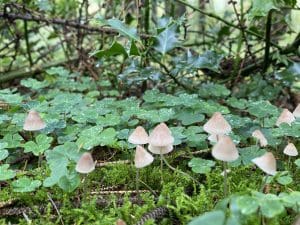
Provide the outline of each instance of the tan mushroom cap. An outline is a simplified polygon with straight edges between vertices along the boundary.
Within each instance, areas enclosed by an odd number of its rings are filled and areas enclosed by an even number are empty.
[[[121,220],[123,219],[119,219],[116,221],[116,225],[126,225],[125,221]]]
[[[163,147],[171,145],[174,143],[174,138],[171,133],[170,129],[168,127],[165,123],[160,123],[160,124],[156,126],[150,134],[149,137],[149,144],[152,146]]]
[[[166,154],[172,151],[173,149],[173,145],[164,146],[160,147],[158,146],[154,146],[150,144],[149,144],[148,148],[150,152],[152,152],[154,154]]]
[[[82,173],[84,174],[92,172],[95,168],[95,163],[93,159],[91,154],[89,152],[85,152],[80,158],[77,163],[76,166],[75,170],[80,173]]]
[[[47,126],[41,118],[38,112],[34,110],[30,110],[24,122],[23,129],[27,131],[36,131],[44,129]]]
[[[271,152],[268,152],[263,155],[259,157],[252,159],[252,162],[255,164],[262,170],[266,173],[270,175],[275,175],[276,173],[276,160],[274,156]]]
[[[141,168],[145,167],[149,165],[153,162],[154,159],[152,155],[145,150],[142,146],[138,145],[137,144],[135,155],[134,161],[136,169],[137,168]]]
[[[289,143],[284,149],[283,153],[284,151],[284,155],[285,154],[289,156],[296,156],[298,155],[298,151],[296,147],[293,143]]]
[[[227,162],[234,161],[237,159],[238,159],[239,155],[238,151],[235,145],[232,140],[229,136],[222,136],[217,143],[213,146],[212,153],[213,157],[219,160]]]
[[[230,125],[225,119],[220,112],[215,112],[211,118],[205,123],[203,127],[204,131],[205,131],[210,134],[227,134],[231,132],[231,127]]]
[[[259,140],[260,146],[263,147],[267,146],[268,144],[268,142],[263,133],[259,130],[255,130],[254,132],[253,130],[252,137],[253,137]]]
[[[277,127],[278,126],[282,123],[286,123],[290,125],[291,125],[291,123],[295,121],[295,118],[293,114],[287,109],[283,109],[282,113],[281,113],[276,122]]]
[[[227,135],[221,134],[211,134],[208,136],[208,140],[212,142],[217,142],[219,138],[220,140],[220,137],[225,136]]]
[[[299,103],[293,112],[294,117],[299,118],[300,118],[300,105]]]
[[[138,126],[131,134],[128,139],[129,142],[133,144],[140,145],[147,144],[149,140],[148,134],[147,133],[143,127],[142,126]]]

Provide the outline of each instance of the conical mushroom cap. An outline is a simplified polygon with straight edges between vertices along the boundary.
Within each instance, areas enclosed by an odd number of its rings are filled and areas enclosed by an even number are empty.
[[[239,157],[239,154],[237,149],[230,137],[226,136],[222,136],[219,140],[214,146],[212,150],[212,153],[213,157],[219,160],[227,162],[234,161]]]
[[[208,140],[212,142],[216,142],[219,140],[217,139],[221,139],[219,138],[226,135],[223,134],[211,134],[208,136]]]
[[[142,126],[138,126],[129,137],[128,140],[129,142],[133,144],[140,145],[146,144],[148,143],[148,139],[149,139],[148,135],[144,128]]]
[[[165,123],[160,123],[160,124],[156,126],[150,134],[149,137],[149,143],[150,145],[160,147],[172,145],[174,141],[174,139],[172,135],[170,130]]]
[[[203,127],[204,131],[205,131],[210,134],[227,134],[231,132],[231,127],[230,125],[225,119],[220,112],[215,112],[211,118],[205,123]]]
[[[263,134],[260,130],[256,130],[252,133],[252,137],[253,137],[259,140],[260,146],[263,147],[264,147],[268,145],[268,141],[267,140]]]
[[[135,161],[135,167],[137,168],[141,168],[145,167],[149,165],[153,162],[154,159],[152,155],[149,153],[142,147],[138,145],[136,148],[134,163]]]
[[[46,126],[46,125],[41,118],[39,114],[39,113],[34,110],[30,110],[24,122],[23,129],[27,131],[36,131],[44,129]]]
[[[278,126],[282,123],[286,123],[290,125],[291,125],[292,122],[295,121],[295,118],[293,114],[287,109],[283,109],[282,113],[281,113],[276,122],[277,127]]]
[[[92,172],[95,168],[95,163],[93,159],[91,154],[89,152],[85,152],[80,158],[77,163],[75,168],[77,172],[86,174]]]
[[[284,151],[284,155],[285,154],[289,156],[297,156],[298,154],[298,153],[297,149],[293,143],[289,143],[284,149],[283,153]]]
[[[255,164],[262,170],[266,173],[270,175],[275,175],[276,173],[276,160],[274,156],[271,152],[268,152],[263,155],[259,157],[252,159],[252,162]]]
[[[298,104],[298,105],[293,112],[294,117],[299,118],[300,118],[300,104]]]
[[[173,149],[173,145],[164,146],[160,147],[158,146],[154,146],[150,144],[149,143],[148,150],[154,154],[166,154],[172,151]]]

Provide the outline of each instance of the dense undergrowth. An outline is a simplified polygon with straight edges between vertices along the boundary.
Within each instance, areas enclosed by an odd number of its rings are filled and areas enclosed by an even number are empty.
[[[158,207],[166,207],[169,214],[164,214],[161,220],[150,220],[145,224],[187,224],[194,217],[211,210],[215,213],[226,212],[227,224],[279,224],[290,224],[297,214],[300,199],[298,169],[299,161],[292,159],[288,161],[282,150],[288,142],[293,142],[297,147],[297,139],[300,134],[300,124],[298,120],[289,125],[284,123],[276,127],[275,123],[282,110],[265,100],[249,100],[232,97],[230,91],[221,85],[208,84],[212,91],[197,95],[177,92],[173,95],[163,93],[155,89],[146,91],[140,99],[135,97],[120,99],[115,97],[108,82],[103,86],[83,77],[59,67],[48,70],[44,80],[39,81],[31,78],[23,80],[19,89],[5,89],[1,90],[1,161],[0,170],[1,190],[0,196],[1,202],[0,214],[4,216],[0,221],[4,224],[9,222],[24,224],[29,222],[51,224],[64,222],[66,224],[112,224],[120,217],[129,224],[135,224],[142,219],[144,214]],[[132,162],[135,146],[127,142],[129,135],[138,124],[150,131],[158,122],[166,122],[170,128],[175,139],[174,146],[175,150],[166,156],[169,164],[193,176],[199,183],[195,183],[187,177],[165,166],[163,170],[164,182],[161,184],[160,165],[158,158],[153,164],[140,170],[140,187],[145,193],[135,194],[135,168]],[[239,148],[239,159],[229,164],[229,197],[223,196],[222,164],[214,160],[210,153],[211,144],[207,139],[208,135],[203,131],[203,125],[212,114],[217,111],[221,112],[234,129],[230,135]],[[263,194],[259,192],[264,175],[250,160],[263,154],[267,151],[271,151],[276,155],[278,171],[276,176],[269,178]],[[76,173],[74,167],[81,154],[86,151],[91,151],[98,164],[95,171],[85,177]],[[23,130],[23,123],[28,110],[35,108],[48,126],[40,132],[28,132]],[[261,129],[269,143],[267,147],[261,148],[251,134],[256,129]],[[53,209],[52,204],[59,208],[59,214]]]

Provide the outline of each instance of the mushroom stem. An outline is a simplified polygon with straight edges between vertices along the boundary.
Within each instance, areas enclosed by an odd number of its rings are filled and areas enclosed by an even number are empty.
[[[160,150],[160,159],[161,163],[160,164],[160,168],[161,172],[160,170],[161,174],[161,182],[162,186],[164,182],[163,181],[163,157],[162,150]]]
[[[139,192],[139,170],[137,167],[136,172],[136,191],[138,195]]]
[[[38,162],[38,168],[42,167],[41,166],[42,160],[43,157],[41,153],[39,153]]]
[[[223,178],[224,176],[223,182],[224,180],[224,190],[223,188],[224,193],[224,197],[227,197],[227,189],[228,191],[227,184],[227,162],[224,161],[223,164],[224,175]]]
[[[290,167],[291,156],[288,156],[287,168],[289,171]]]
[[[165,158],[164,155],[162,158],[166,165],[172,170],[176,172],[180,173],[194,181],[196,183],[200,185],[200,183],[198,181],[188,174],[182,171],[171,166]]]
[[[264,193],[264,188],[266,184],[268,179],[268,175],[266,175],[262,182],[261,189],[260,187],[260,192]]]

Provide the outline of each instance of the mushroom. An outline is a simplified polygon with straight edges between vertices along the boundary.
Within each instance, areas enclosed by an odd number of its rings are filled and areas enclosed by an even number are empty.
[[[252,136],[253,137],[257,139],[258,139],[259,142],[261,147],[264,147],[268,145],[268,142],[264,135],[261,131],[257,129],[258,130],[253,131]]]
[[[91,154],[89,152],[85,152],[80,158],[77,163],[76,166],[75,170],[80,173],[86,174],[92,172],[95,168],[95,163],[93,159]]]
[[[148,148],[150,152],[152,152],[154,154],[166,154],[172,151],[173,149],[173,145],[163,146],[162,147],[154,146],[150,144],[149,144]]]
[[[153,162],[154,159],[152,155],[145,150],[142,146],[138,145],[136,148],[134,163],[135,161],[135,167],[137,168],[141,168],[145,167],[149,165]]]
[[[227,162],[235,161],[239,156],[238,150],[237,149],[231,138],[228,136],[222,136],[218,141],[213,147],[212,152],[213,157],[217,159],[222,161]]]
[[[294,117],[296,118],[300,118],[300,105],[299,103],[293,112]]]
[[[205,123],[203,127],[204,131],[205,131],[210,134],[209,139],[209,140],[213,140],[217,141],[220,135],[224,135],[230,133],[231,131],[231,127],[230,125],[225,119],[220,112],[215,112],[211,118]]]
[[[265,154],[259,157],[252,159],[252,162],[262,170],[268,175],[272,175],[272,176],[276,174],[276,160],[272,152],[266,152]]]
[[[296,147],[293,143],[289,143],[284,149],[284,151],[283,151],[285,155],[292,156],[297,156],[298,154],[297,148]]]
[[[227,162],[235,161],[239,156],[238,150],[237,149],[231,138],[228,136],[223,135],[223,136],[220,137],[217,143],[213,146],[212,153],[213,157],[219,160],[223,161],[223,167],[224,185],[224,196],[227,196]]]
[[[129,142],[136,145],[143,145],[148,143],[148,138],[149,138],[147,133],[143,127],[142,126],[138,126],[131,134],[128,139]]]
[[[287,109],[283,109],[282,113],[281,113],[276,122],[277,127],[278,126],[283,123],[287,123],[287,124],[291,125],[291,123],[295,121],[295,118],[293,114]]]
[[[23,129],[27,131],[36,131],[44,129],[47,126],[41,118],[38,112],[34,110],[30,110],[24,122]]]
[[[263,192],[265,184],[266,184],[267,180],[269,175],[273,175],[272,176],[276,174],[276,160],[272,152],[266,152],[265,154],[259,157],[257,157],[253,159],[252,160],[253,163],[266,173],[265,179],[263,180],[260,191]]]
[[[125,221],[121,220],[123,219],[119,219],[116,221],[116,225],[126,225]]]

